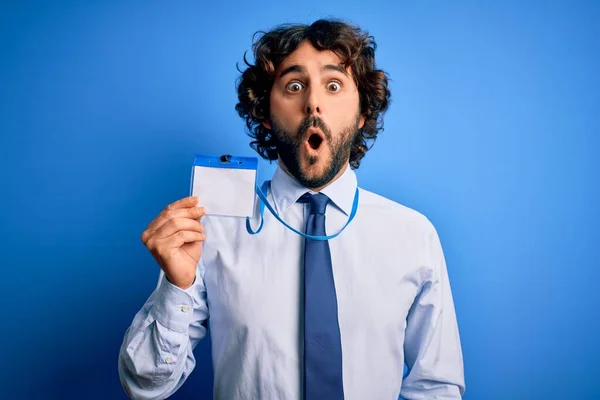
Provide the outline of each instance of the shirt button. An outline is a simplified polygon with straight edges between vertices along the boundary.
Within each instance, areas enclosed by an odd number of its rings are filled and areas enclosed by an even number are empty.
[[[170,356],[166,358],[165,361],[167,364],[171,364],[173,361],[172,356],[171,358]]]
[[[190,307],[186,305],[182,305],[184,306],[181,306],[181,311],[185,313],[189,312],[190,311]]]

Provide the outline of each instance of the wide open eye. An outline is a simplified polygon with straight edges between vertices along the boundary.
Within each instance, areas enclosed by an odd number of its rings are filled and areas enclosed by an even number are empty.
[[[293,82],[288,83],[286,87],[286,90],[290,92],[295,93],[301,91],[304,87],[301,82],[295,81],[291,81]]]
[[[327,84],[327,88],[329,92],[335,93],[340,91],[341,89],[341,83],[340,83],[337,81],[332,81]]]

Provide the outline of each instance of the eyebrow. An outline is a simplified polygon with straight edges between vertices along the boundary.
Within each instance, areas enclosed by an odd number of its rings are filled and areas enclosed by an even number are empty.
[[[282,70],[278,78],[280,79],[284,77],[286,74],[295,72],[298,73],[306,73],[305,68],[299,65],[293,65]],[[321,68],[321,71],[336,71],[348,76],[348,74],[340,65],[328,64]]]

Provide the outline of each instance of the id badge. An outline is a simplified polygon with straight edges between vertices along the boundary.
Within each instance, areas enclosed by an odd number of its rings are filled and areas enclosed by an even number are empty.
[[[190,195],[199,196],[199,206],[205,207],[207,215],[234,217],[244,217],[253,218],[256,200],[255,190],[257,177],[258,158],[254,157],[236,157],[229,155],[218,156],[204,155],[196,155],[193,162],[190,187]]]

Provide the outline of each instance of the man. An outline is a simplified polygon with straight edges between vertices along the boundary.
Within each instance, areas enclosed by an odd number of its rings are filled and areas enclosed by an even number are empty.
[[[283,221],[309,238],[297,235],[266,212],[262,231],[254,236],[248,233],[243,219],[206,216],[196,197],[183,198],[166,207],[143,232],[142,239],[162,269],[159,283],[126,332],[120,354],[119,369],[122,384],[130,397],[138,399],[163,399],[182,385],[195,367],[194,347],[205,335],[210,320],[214,374],[214,397],[218,399],[427,399],[459,399],[464,392],[463,361],[453,301],[444,258],[436,231],[424,215],[358,187],[355,170],[380,130],[390,96],[386,74],[375,66],[373,39],[356,27],[337,21],[320,20],[310,25],[285,25],[264,34],[253,46],[256,65],[249,64],[239,80],[237,112],[246,120],[254,148],[263,158],[279,161],[267,198]],[[341,232],[331,240],[323,238]],[[403,365],[409,370],[403,378]],[[355,218],[342,230],[353,214]]]

